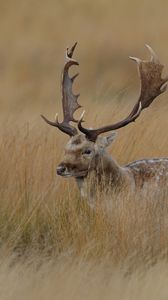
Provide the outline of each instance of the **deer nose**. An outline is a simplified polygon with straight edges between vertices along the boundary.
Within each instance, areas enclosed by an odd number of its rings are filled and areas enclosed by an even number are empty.
[[[57,174],[60,175],[61,175],[65,172],[66,168],[64,165],[59,165],[61,166],[58,166],[56,170],[57,170]]]

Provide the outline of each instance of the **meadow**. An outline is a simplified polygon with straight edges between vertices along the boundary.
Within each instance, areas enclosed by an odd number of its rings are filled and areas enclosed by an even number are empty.
[[[143,198],[137,196],[134,198],[124,194],[119,196],[114,193],[107,200],[105,195],[98,196],[96,207],[94,211],[81,199],[74,180],[61,178],[56,175],[56,167],[63,157],[63,148],[68,138],[54,128],[48,127],[40,117],[41,113],[52,118],[57,110],[61,116],[60,74],[64,60],[64,48],[78,39],[78,46],[75,57],[80,61],[80,76],[75,85],[74,90],[81,92],[80,102],[86,110],[86,125],[93,127],[117,121],[127,115],[138,97],[139,82],[135,64],[127,59],[129,54],[144,58],[148,55],[143,45],[148,42],[157,52],[167,71],[168,61],[167,25],[166,9],[168,5],[166,1],[115,1],[111,2],[99,0],[93,3],[86,1],[18,1],[13,2],[8,0],[0,3],[1,26],[0,65],[0,246],[0,299],[92,299],[167,299],[168,290],[167,286],[168,274],[167,270],[168,244],[167,232],[168,228],[168,210],[167,193],[158,199],[153,193]],[[168,110],[167,93],[158,98],[141,116],[135,123],[118,131],[118,137],[108,152],[122,165],[137,159],[151,157],[166,157],[168,146],[167,134],[168,120]]]

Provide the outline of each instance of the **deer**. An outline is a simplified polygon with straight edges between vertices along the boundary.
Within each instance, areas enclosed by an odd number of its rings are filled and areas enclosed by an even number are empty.
[[[124,119],[114,124],[106,125],[96,129],[83,127],[84,117],[84,111],[78,120],[75,119],[74,114],[81,106],[78,102],[79,94],[75,95],[73,92],[73,82],[79,74],[70,77],[69,70],[72,66],[78,66],[79,62],[72,57],[77,44],[76,42],[72,47],[66,49],[66,58],[62,74],[62,97],[63,119],[62,123],[58,121],[58,114],[56,114],[54,122],[41,115],[41,116],[46,123],[57,128],[64,133],[69,135],[70,139],[65,146],[64,153],[64,158],[57,168],[57,174],[65,178],[72,177],[76,180],[82,198],[87,198],[90,205],[93,205],[96,186],[101,186],[101,190],[105,191],[110,189],[118,191],[122,190],[128,192],[139,192],[147,188],[160,189],[168,185],[168,158],[158,158],[137,160],[121,167],[107,152],[106,149],[114,140],[116,136],[116,130],[122,128],[135,121],[140,115],[143,109],[148,108],[156,97],[165,92],[167,87],[168,77],[162,79],[162,72],[164,67],[160,62],[158,57],[152,48],[148,44],[146,46],[150,53],[150,60],[144,60],[134,57],[128,57],[132,60],[136,62],[140,79],[140,93],[137,101],[128,116]],[[90,187],[88,190],[88,182],[90,179]],[[107,136],[101,135],[110,132]]]

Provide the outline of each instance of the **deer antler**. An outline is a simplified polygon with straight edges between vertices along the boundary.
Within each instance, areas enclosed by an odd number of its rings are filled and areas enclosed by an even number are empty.
[[[134,121],[138,118],[142,110],[150,105],[156,97],[162,93],[166,90],[167,86],[168,77],[162,79],[161,74],[162,76],[163,65],[159,61],[158,57],[150,46],[146,45],[151,55],[150,61],[146,61],[135,57],[131,57],[129,58],[137,62],[138,69],[141,82],[140,95],[138,100],[128,117],[121,121],[115,124],[106,126],[96,129],[87,129],[82,126],[83,116],[79,119],[78,126],[79,130],[84,133],[89,140],[95,142],[99,134],[101,134],[109,131],[118,129],[125,126]]]
[[[58,116],[56,113],[55,121],[50,121],[45,117],[42,114],[41,116],[49,125],[57,127],[63,132],[71,136],[73,136],[77,134],[77,129],[68,123],[71,121],[76,122],[78,122],[78,121],[74,119],[73,115],[76,110],[81,107],[78,103],[77,100],[79,96],[80,95],[74,95],[72,91],[72,86],[75,79],[78,75],[78,74],[75,75],[71,78],[68,73],[70,67],[74,65],[79,65],[79,64],[76,60],[72,59],[73,54],[77,44],[76,42],[71,49],[67,48],[66,53],[66,60],[63,71],[62,78],[62,97],[63,117],[63,122],[61,123],[58,122]]]

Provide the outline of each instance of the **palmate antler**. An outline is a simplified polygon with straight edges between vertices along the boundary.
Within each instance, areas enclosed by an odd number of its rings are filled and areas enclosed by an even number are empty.
[[[88,139],[94,142],[96,141],[97,137],[101,134],[109,131],[118,129],[127,125],[137,119],[143,109],[148,107],[152,103],[155,98],[166,90],[167,86],[168,77],[162,79],[161,74],[162,76],[163,65],[160,63],[158,58],[150,46],[146,45],[149,51],[150,51],[151,57],[150,61],[146,61],[133,57],[129,58],[137,62],[138,69],[141,82],[140,95],[138,100],[128,117],[121,121],[117,123],[96,129],[87,129],[82,126],[83,113],[78,123],[78,127],[80,131],[84,133]]]
[[[72,58],[77,43],[75,43],[73,47],[70,49],[67,48],[66,55],[66,62],[64,66],[62,78],[62,93],[63,119],[62,123],[58,123],[58,116],[56,115],[55,121],[50,121],[42,115],[42,118],[50,125],[54,126],[58,128],[63,132],[70,136],[74,136],[78,133],[77,129],[69,123],[71,122],[78,122],[78,129],[85,134],[87,139],[91,141],[95,142],[98,136],[103,133],[121,128],[136,120],[139,116],[142,110],[148,107],[152,103],[155,98],[166,90],[167,86],[168,77],[164,78],[161,77],[163,68],[163,64],[160,64],[159,60],[152,48],[150,46],[146,45],[151,55],[150,61],[146,61],[135,57],[129,57],[137,63],[141,84],[140,91],[140,95],[137,101],[128,117],[121,121],[114,124],[101,127],[97,129],[87,129],[82,126],[83,118],[83,113],[79,121],[75,120],[73,115],[77,109],[81,107],[77,101],[79,95],[74,95],[72,91],[72,87],[74,79],[79,75],[77,74],[71,78],[68,73],[70,67],[74,65],[79,65],[77,61]]]
[[[79,65],[79,64],[76,60],[72,59],[73,54],[77,43],[75,43],[73,47],[70,49],[67,48],[66,53],[66,60],[63,71],[62,78],[62,97],[63,115],[63,119],[62,123],[59,123],[57,113],[56,116],[55,121],[50,121],[45,117],[42,114],[41,116],[49,125],[54,126],[58,128],[63,132],[69,135],[69,136],[73,136],[77,134],[77,129],[68,123],[71,121],[76,122],[78,122],[78,121],[74,119],[74,113],[77,109],[81,107],[78,103],[77,100],[79,96],[80,95],[74,95],[72,91],[72,87],[74,80],[78,75],[78,74],[75,75],[71,78],[68,73],[70,67],[74,65]]]

